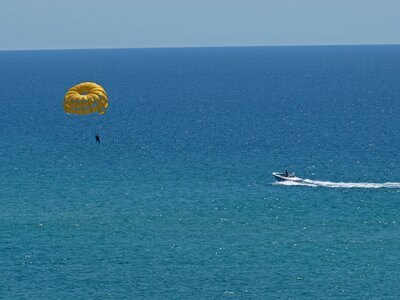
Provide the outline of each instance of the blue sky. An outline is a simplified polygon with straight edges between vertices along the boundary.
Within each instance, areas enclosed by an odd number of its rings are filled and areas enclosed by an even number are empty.
[[[23,49],[115,48],[164,47],[283,45],[382,44],[400,44],[400,0],[0,0],[0,50]]]

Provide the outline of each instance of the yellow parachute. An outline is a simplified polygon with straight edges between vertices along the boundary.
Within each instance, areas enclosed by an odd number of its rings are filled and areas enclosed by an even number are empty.
[[[84,115],[98,112],[100,114],[104,114],[108,106],[108,98],[106,93],[103,87],[95,83],[91,82],[85,82],[77,85],[68,90],[68,91],[64,97],[64,112],[71,114],[80,114]]]

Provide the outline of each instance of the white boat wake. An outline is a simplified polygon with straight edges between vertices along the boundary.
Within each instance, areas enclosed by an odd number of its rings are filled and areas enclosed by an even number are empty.
[[[351,182],[339,182],[321,181],[306,179],[301,180],[303,181],[283,181],[275,182],[274,185],[293,186],[306,186],[315,187],[338,188],[364,188],[368,189],[389,188],[400,189],[400,182],[373,183],[361,182],[357,183]]]

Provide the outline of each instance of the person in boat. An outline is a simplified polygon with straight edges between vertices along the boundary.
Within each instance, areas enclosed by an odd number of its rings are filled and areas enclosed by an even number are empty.
[[[95,134],[96,143],[99,143],[100,145],[100,137],[98,133]]]
[[[289,177],[289,173],[286,169],[285,172],[284,176],[286,177]]]

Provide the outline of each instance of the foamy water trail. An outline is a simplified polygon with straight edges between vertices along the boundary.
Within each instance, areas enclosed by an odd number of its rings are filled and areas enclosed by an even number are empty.
[[[400,182],[373,183],[361,182],[357,183],[351,182],[340,182],[320,181],[316,180],[304,179],[303,181],[299,182],[288,181],[276,182],[275,185],[296,186],[308,186],[315,187],[338,188],[363,188],[370,189],[387,188],[391,188],[400,189]]]

